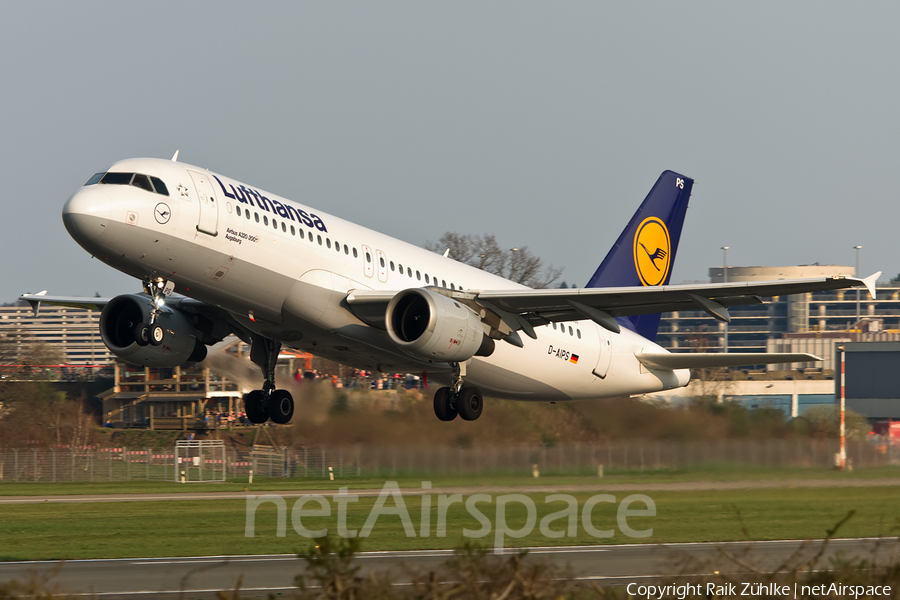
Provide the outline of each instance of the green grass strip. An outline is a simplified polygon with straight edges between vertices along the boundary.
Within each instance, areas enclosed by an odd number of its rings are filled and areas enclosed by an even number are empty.
[[[245,500],[140,502],[83,504],[55,503],[0,506],[0,560],[34,560],[293,553],[309,547],[310,540],[297,534],[291,526],[291,510],[296,501],[286,498],[287,520],[286,537],[277,537],[277,508],[269,503],[257,508],[254,537],[245,537],[246,505]],[[900,516],[900,487],[860,489],[844,488],[658,492],[647,493],[656,504],[656,516],[629,517],[628,524],[636,530],[653,529],[651,537],[636,539],[624,536],[617,524],[616,505],[605,503],[595,505],[592,522],[599,529],[614,529],[613,537],[597,539],[584,532],[580,509],[591,494],[574,494],[580,504],[576,537],[550,538],[540,532],[538,524],[528,537],[504,540],[507,547],[545,545],[728,541],[746,539],[743,526],[754,540],[823,537],[826,530],[852,510],[857,513],[839,533],[839,537],[896,535]],[[453,504],[447,515],[447,537],[436,537],[438,492],[431,495],[430,537],[420,537],[421,497],[409,495],[403,498],[418,536],[406,537],[399,516],[380,516],[369,538],[362,539],[362,550],[430,549],[459,547],[464,541],[463,528],[477,529],[481,526],[462,504]],[[348,505],[347,526],[352,529],[361,529],[377,499],[364,498]],[[331,502],[331,517],[307,517],[301,522],[309,529],[327,527],[332,535],[336,535],[336,504]],[[529,494],[538,509],[537,524],[546,515],[564,509],[565,503],[545,503],[546,494]],[[523,527],[527,514],[522,504],[510,503],[507,507],[507,525],[514,530]],[[495,506],[483,503],[476,506],[493,522]],[[551,530],[564,531],[568,522],[563,518],[551,524]],[[479,542],[492,547],[494,531]],[[617,503],[630,493],[614,493]],[[639,502],[631,508],[644,508]]]

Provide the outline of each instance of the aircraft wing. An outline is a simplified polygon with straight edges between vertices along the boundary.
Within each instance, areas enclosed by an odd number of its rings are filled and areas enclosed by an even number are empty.
[[[36,317],[42,303],[101,311],[112,298],[88,297],[49,296],[45,290],[36,294],[22,294],[19,299],[28,301]]]
[[[589,319],[616,333],[621,329],[615,317],[687,310],[703,310],[718,320],[730,322],[729,307],[733,306],[763,303],[761,298],[792,294],[860,287],[864,287],[875,297],[875,282],[882,272],[878,272],[864,279],[836,277],[773,281],[607,288],[488,290],[482,291],[452,291],[441,288],[427,288],[466,304],[478,312],[484,309],[494,314],[503,325],[499,327],[501,335],[521,330],[535,339],[534,327],[550,323]],[[384,315],[387,304],[397,292],[378,290],[352,290],[345,300],[352,311],[373,326],[384,327]]]
[[[841,289],[864,286],[875,297],[875,282],[882,273],[878,272],[864,279],[838,277],[760,282],[741,282],[721,284],[697,284],[642,287],[481,291],[476,294],[475,301],[490,310],[493,306],[500,311],[519,316],[533,326],[554,322],[589,319],[610,330],[618,332],[617,317],[685,310],[702,310],[719,320],[730,323],[728,308],[733,306],[762,303],[761,298],[792,294]]]
[[[247,343],[251,343],[251,333],[224,309],[187,297],[177,294],[172,294],[167,300],[166,305],[188,314],[202,316],[201,322],[194,323],[204,335],[203,341],[208,345],[217,342],[232,333]],[[47,295],[46,290],[36,294],[23,294],[19,298],[28,302],[37,317],[41,303],[100,311],[114,298],[55,296]]]

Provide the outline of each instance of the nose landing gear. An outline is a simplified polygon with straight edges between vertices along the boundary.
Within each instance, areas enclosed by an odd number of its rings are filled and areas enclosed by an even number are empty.
[[[162,344],[165,336],[164,330],[156,321],[161,313],[165,302],[165,298],[171,294],[175,287],[175,282],[162,278],[150,279],[142,281],[144,292],[150,296],[150,318],[149,323],[138,323],[134,329],[135,342],[141,346],[151,345],[158,346]]]

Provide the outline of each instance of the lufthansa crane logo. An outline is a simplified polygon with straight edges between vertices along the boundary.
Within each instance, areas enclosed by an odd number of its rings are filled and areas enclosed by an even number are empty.
[[[671,260],[671,250],[669,233],[663,221],[656,217],[648,217],[642,221],[637,229],[634,240],[634,262],[636,271],[643,285],[648,286],[657,286],[663,284],[667,277]]]
[[[154,211],[157,222],[161,224],[165,224],[169,221],[171,216],[171,212],[169,206],[165,203],[158,203],[156,206]]]

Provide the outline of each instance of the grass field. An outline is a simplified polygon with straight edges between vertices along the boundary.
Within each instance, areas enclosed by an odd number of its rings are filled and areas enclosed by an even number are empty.
[[[261,505],[256,511],[255,537],[245,537],[246,502],[242,500],[140,502],[83,504],[32,504],[3,506],[0,511],[0,560],[18,560],[289,553],[308,548],[310,541],[292,530],[291,511],[295,500],[286,499],[287,536],[277,538],[277,508],[271,503]],[[652,536],[634,540],[619,530],[615,504],[596,504],[591,521],[597,529],[614,529],[613,537],[597,538],[586,534],[580,509],[591,494],[575,494],[579,507],[575,537],[548,538],[536,525],[531,534],[519,539],[505,538],[505,546],[722,541],[748,539],[759,539],[818,538],[853,509],[857,514],[839,531],[839,537],[897,535],[900,522],[900,487],[842,488],[653,492],[648,494],[656,504],[656,516],[629,516],[627,524],[636,531],[652,528]],[[478,530],[481,526],[462,504],[452,504],[447,514],[447,537],[436,537],[437,493],[431,495],[429,537],[420,537],[421,496],[404,496],[404,501],[418,536],[407,537],[397,515],[381,515],[368,538],[362,540],[362,550],[454,548],[464,543],[463,528]],[[363,498],[347,507],[347,527],[360,530],[377,499]],[[302,523],[308,529],[328,528],[331,535],[336,534],[336,504],[332,503],[331,517],[304,517]],[[537,507],[537,524],[546,515],[566,508],[565,502],[545,503],[546,494],[528,494]],[[510,502],[505,519],[509,529],[521,529],[527,517],[524,505]],[[496,507],[488,502],[476,505],[493,522]],[[552,522],[550,530],[566,531],[566,517]],[[479,542],[490,547],[494,544],[494,530]],[[617,503],[630,493],[615,493]],[[645,508],[639,501],[632,508]]]
[[[422,481],[431,481],[435,487],[491,486],[498,487],[531,486],[539,485],[551,488],[562,485],[586,485],[664,483],[703,481],[807,480],[812,479],[839,480],[851,479],[855,480],[891,477],[900,477],[900,466],[882,467],[842,472],[834,470],[798,468],[746,467],[731,465],[712,465],[685,470],[666,470],[619,472],[606,475],[601,479],[596,476],[558,476],[537,478],[505,475],[485,476],[430,476],[426,472],[416,477],[397,477],[391,479],[399,482],[400,488],[419,488]],[[275,490],[335,490],[342,485],[353,489],[382,488],[385,478],[340,478],[335,481],[319,478],[270,479],[257,477],[252,485],[245,480],[236,480],[223,483],[185,484],[163,481],[28,483],[0,482],[0,496],[106,494],[153,493],[187,493],[201,491],[256,491],[261,492]]]

